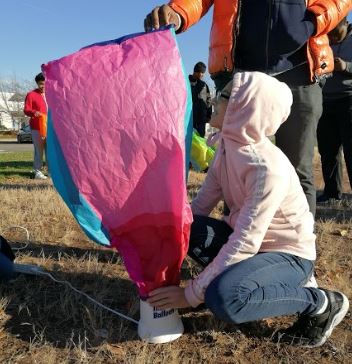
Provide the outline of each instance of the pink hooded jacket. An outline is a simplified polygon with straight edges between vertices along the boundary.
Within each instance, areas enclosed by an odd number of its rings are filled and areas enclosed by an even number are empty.
[[[273,135],[289,115],[292,102],[292,94],[287,85],[267,75],[257,72],[241,72],[235,74],[231,95],[224,119],[219,148],[202,187],[192,203],[192,211],[194,215],[208,216],[219,201],[223,198],[230,210],[230,215],[223,218],[233,228],[233,232],[214,260],[205,268],[203,272],[186,287],[185,293],[187,301],[194,307],[204,301],[204,294],[209,283],[229,266],[251,257],[260,252],[283,252],[311,260],[316,258],[313,215],[309,211],[308,204],[295,170],[285,155],[267,137]]]

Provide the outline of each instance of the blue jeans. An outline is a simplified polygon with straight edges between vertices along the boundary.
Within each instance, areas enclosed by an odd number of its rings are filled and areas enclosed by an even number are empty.
[[[218,318],[228,322],[241,323],[258,320],[265,318],[299,313],[304,314],[312,314],[322,306],[324,298],[323,293],[315,288],[307,288],[303,287],[313,272],[314,262],[290,254],[278,252],[259,253],[254,256],[229,267],[212,281],[205,292],[205,304]],[[203,266],[208,265],[215,257],[232,232],[232,230],[225,222],[202,216],[195,216],[191,231],[189,255]]]
[[[13,271],[13,263],[7,256],[0,252],[0,281],[4,280],[4,281],[8,280],[12,277]]]
[[[46,151],[47,153],[46,144],[46,140],[43,140],[41,136],[40,135],[38,130],[31,129],[31,132],[34,149],[34,161],[33,165],[34,171],[35,173],[42,170],[43,164],[43,155],[45,151],[46,160],[47,158]]]

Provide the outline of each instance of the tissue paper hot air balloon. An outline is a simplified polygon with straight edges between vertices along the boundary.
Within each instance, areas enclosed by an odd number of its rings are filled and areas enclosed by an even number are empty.
[[[191,116],[191,96],[174,33],[172,28],[145,34],[138,34],[90,46],[64,58],[50,62],[42,67],[46,78],[46,96],[49,108],[48,127],[48,153],[52,179],[56,188],[87,235],[97,243],[119,250],[130,277],[136,284],[142,297],[146,297],[150,290],[163,286],[178,284],[180,267],[187,252],[190,227],[192,216],[186,193],[186,169],[192,133]]]

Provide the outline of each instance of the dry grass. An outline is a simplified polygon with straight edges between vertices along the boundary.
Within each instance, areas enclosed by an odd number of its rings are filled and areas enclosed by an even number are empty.
[[[215,319],[208,311],[192,312],[187,310],[183,312],[186,333],[176,342],[163,345],[148,345],[138,340],[135,325],[119,318],[95,306],[66,287],[43,277],[18,276],[11,284],[0,286],[0,363],[158,363],[352,363],[352,320],[350,314],[334,332],[331,339],[321,348],[309,350],[273,343],[270,338],[278,328],[291,323],[293,318],[284,318],[241,325],[226,324]],[[38,264],[53,274],[56,278],[69,281],[74,286],[108,306],[138,319],[138,305],[137,292],[127,275],[116,252],[98,247],[86,238],[49,182],[19,179],[0,184],[0,196],[2,215],[0,229],[8,239],[14,241],[12,246],[25,248],[17,252],[17,262]],[[352,231],[349,221],[351,214],[347,205],[323,208],[319,213],[317,228],[319,258],[316,271],[319,283],[323,286],[339,288],[352,298],[351,284],[352,260],[351,246],[352,242]],[[191,172],[189,188],[189,194],[193,197],[205,175]],[[25,238],[21,230],[6,230],[7,226],[18,225],[27,227],[31,234],[29,245],[24,246]],[[184,280],[199,269],[187,259],[182,272]],[[344,212],[338,221],[324,212],[337,209]],[[317,162],[317,186],[320,187],[319,167]],[[215,216],[220,215],[220,205],[214,212]]]

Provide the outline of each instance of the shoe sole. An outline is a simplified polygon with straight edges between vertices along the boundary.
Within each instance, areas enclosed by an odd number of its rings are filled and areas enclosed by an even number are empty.
[[[343,319],[347,313],[349,308],[349,302],[346,296],[340,292],[339,292],[342,296],[343,299],[343,303],[341,309],[337,313],[333,319],[330,325],[330,328],[326,331],[324,335],[320,341],[313,345],[305,345],[302,347],[312,347],[310,348],[322,346],[331,335],[333,330]]]

